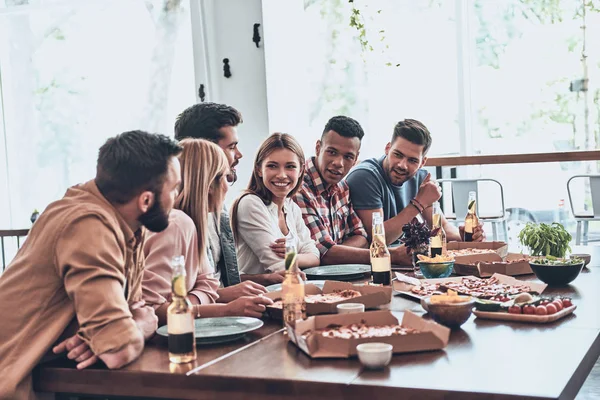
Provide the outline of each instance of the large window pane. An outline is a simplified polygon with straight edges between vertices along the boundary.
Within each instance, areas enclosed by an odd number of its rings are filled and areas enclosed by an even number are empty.
[[[358,31],[349,25],[353,5],[345,0],[305,0],[301,29],[281,29],[266,39],[266,43],[294,43],[273,56],[289,60],[301,60],[304,67],[302,85],[298,85],[297,90],[269,98],[271,129],[295,133],[300,127],[290,122],[287,127],[285,121],[299,121],[295,114],[300,111],[306,114],[306,133],[301,136],[303,146],[311,151],[327,120],[334,115],[342,114],[354,117],[363,125],[367,134],[363,142],[361,159],[382,154],[384,145],[391,137],[395,123],[404,118],[414,118],[423,121],[436,136],[430,155],[459,153],[459,135],[457,119],[457,68],[455,6],[454,1],[434,2],[427,0],[383,0],[354,2],[366,26],[369,45],[374,47],[373,51],[362,51]],[[277,86],[290,79],[289,69],[282,65],[269,69],[269,48],[267,46],[267,85]],[[265,24],[271,23],[265,13]]]
[[[189,2],[168,0],[108,0],[85,2],[60,2],[48,8],[40,7],[14,8],[14,12],[0,14],[0,63],[3,93],[7,151],[0,154],[0,164],[7,164],[10,207],[0,209],[1,226],[26,227],[33,209],[42,209],[50,202],[61,197],[68,186],[94,178],[97,149],[109,137],[127,130],[142,129],[171,135],[176,114],[195,101]]]

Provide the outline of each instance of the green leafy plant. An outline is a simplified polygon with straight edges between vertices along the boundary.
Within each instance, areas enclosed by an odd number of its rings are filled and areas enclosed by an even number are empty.
[[[519,234],[518,237],[521,243],[531,249],[531,255],[536,256],[550,256],[558,258],[564,258],[567,252],[571,250],[569,244],[572,239],[571,234],[566,230],[562,224],[554,222],[550,225],[543,223],[537,224],[529,222]]]

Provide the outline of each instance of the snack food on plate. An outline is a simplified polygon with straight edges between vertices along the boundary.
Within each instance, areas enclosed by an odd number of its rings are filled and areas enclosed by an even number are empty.
[[[530,292],[531,288],[527,285],[512,285],[500,283],[496,277],[492,277],[487,279],[483,279],[475,277],[465,277],[458,281],[451,281],[439,283],[424,283],[419,286],[412,287],[410,291],[420,296],[439,294],[451,289],[460,294],[466,295],[479,298],[491,298],[500,295],[514,295],[525,292]]]
[[[362,294],[358,291],[350,289],[346,289],[342,290],[335,290],[330,293],[307,295],[305,296],[305,300],[307,304],[320,303],[334,303],[342,301],[361,296]],[[282,308],[282,300],[278,300],[273,303],[270,307],[277,308]]]
[[[330,325],[325,328],[306,332],[301,336],[307,337],[313,334],[319,334],[325,337],[331,338],[352,339],[360,339],[380,337],[398,336],[419,333],[420,331],[410,328],[404,327],[400,325],[390,325],[370,326],[363,322],[347,325]]]
[[[444,294],[432,295],[430,299],[431,304],[450,304],[463,303],[471,300],[471,296],[461,296],[457,294],[454,290],[449,290]]]
[[[453,257],[449,255],[439,255],[439,254],[434,257],[430,257],[425,255],[419,254],[417,256],[419,260],[428,263],[442,263],[454,261],[454,257]]]

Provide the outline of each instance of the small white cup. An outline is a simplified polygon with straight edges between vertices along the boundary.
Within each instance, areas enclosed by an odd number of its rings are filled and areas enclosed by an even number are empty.
[[[393,353],[393,346],[390,344],[378,342],[371,342],[369,343],[364,343],[357,345],[356,350],[357,348],[358,357],[360,361],[366,368],[373,369],[382,369],[390,363]]]
[[[365,308],[364,304],[358,303],[343,303],[337,305],[337,312],[340,314],[346,314],[364,312]]]

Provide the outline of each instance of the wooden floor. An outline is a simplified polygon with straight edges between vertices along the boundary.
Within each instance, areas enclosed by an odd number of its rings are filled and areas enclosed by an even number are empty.
[[[600,358],[599,358],[591,372],[577,396],[576,399],[583,400],[600,399]]]

